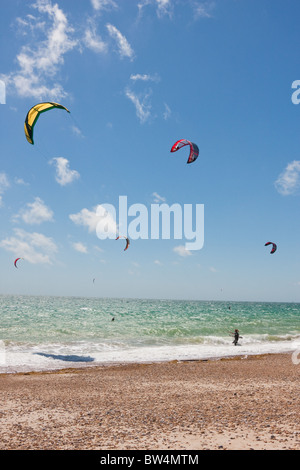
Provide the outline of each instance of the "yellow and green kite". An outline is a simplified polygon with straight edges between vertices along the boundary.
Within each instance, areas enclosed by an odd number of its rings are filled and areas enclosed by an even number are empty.
[[[45,102],[37,104],[30,109],[27,114],[24,125],[25,135],[28,142],[33,145],[34,144],[33,137],[33,130],[36,123],[41,113],[48,111],[55,108],[62,109],[66,110],[69,114],[71,112],[65,107],[59,104],[52,102]]]

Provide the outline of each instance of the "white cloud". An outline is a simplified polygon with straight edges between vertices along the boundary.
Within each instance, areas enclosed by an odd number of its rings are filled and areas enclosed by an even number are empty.
[[[73,248],[77,251],[81,253],[85,253],[84,254],[88,253],[87,247],[82,243],[80,242],[76,242],[74,243],[73,244]]]
[[[14,180],[15,184],[20,185],[29,186],[29,183],[26,183],[23,179],[23,178],[14,177],[16,178]]]
[[[77,41],[72,39],[73,28],[69,24],[67,18],[62,9],[59,8],[58,4],[52,4],[50,0],[38,0],[32,6],[42,15],[46,15],[47,21],[36,20],[34,28],[44,32],[45,40],[33,38],[32,44],[24,45],[17,56],[16,61],[19,67],[17,71],[5,76],[6,83],[14,88],[18,95],[25,97],[29,96],[37,99],[48,98],[59,98],[67,95],[61,84],[55,82],[55,76],[59,68],[64,62],[64,56],[77,45]]]
[[[147,5],[152,5],[156,7],[156,12],[158,17],[161,18],[166,15],[170,17],[172,16],[173,11],[173,7],[172,0],[141,0],[139,4],[138,2],[139,15],[141,16],[143,12],[144,7],[149,6]]]
[[[114,0],[91,0],[92,5],[95,10],[100,12],[100,11],[104,10],[108,10],[111,8],[119,8]]]
[[[7,175],[3,172],[1,173],[0,174],[0,207],[2,204],[2,196],[4,192],[8,189],[10,185]]]
[[[22,211],[17,215],[13,217],[15,220],[20,219],[24,222],[31,225],[36,224],[40,224],[47,221],[53,221],[53,211],[48,207],[44,203],[39,197],[36,197],[33,203],[29,203],[25,206],[28,208]]]
[[[141,100],[135,93],[128,89],[125,90],[126,97],[130,99],[130,100],[134,105],[136,109],[136,114],[139,119],[141,123],[145,123],[150,117],[151,113],[150,114],[151,105],[147,102],[150,94],[146,94],[143,98],[141,102]]]
[[[184,257],[190,256],[192,255],[190,251],[186,249],[184,245],[180,245],[175,247],[174,247],[173,251],[179,255],[179,256]]]
[[[162,266],[163,265],[161,261],[159,260],[155,260],[154,263],[155,264],[159,266]]]
[[[295,193],[300,186],[300,161],[295,160],[287,165],[286,169],[281,173],[275,183],[275,186],[278,192],[283,195],[289,195]]]
[[[160,77],[156,74],[152,75],[148,74],[131,74],[130,79],[130,80],[135,81],[145,81],[143,82],[150,81],[158,82],[160,81]]]
[[[114,25],[108,23],[106,26],[110,36],[116,41],[118,47],[119,53],[121,57],[127,57],[131,59],[132,60],[134,56],[134,52],[129,43],[125,37]]]
[[[97,245],[94,245],[93,248],[96,252],[102,253],[105,251]],[[105,263],[106,261],[102,259],[101,261],[100,259],[100,262]]]
[[[165,109],[163,115],[164,120],[166,120],[170,118],[171,114],[171,110],[169,106],[165,103],[164,104]]]
[[[134,105],[136,109],[136,114],[140,121],[142,123],[146,122],[153,114],[151,111],[152,106],[150,101],[150,97],[152,94],[152,88],[145,89],[141,92],[137,93],[133,91],[132,87],[127,87],[125,91],[126,95]],[[144,83],[149,82],[153,82],[157,83],[161,80],[158,74],[141,74],[131,74],[130,79],[134,84],[138,82],[142,82]],[[165,120],[169,117],[170,113],[170,109],[165,104],[165,111],[163,115]]]
[[[89,19],[89,23],[87,28],[85,32],[84,43],[86,47],[92,50],[97,53],[106,53],[107,51],[107,45],[97,33],[96,31],[96,27],[93,21]]]
[[[202,2],[195,2],[193,3],[194,17],[195,19],[202,18],[211,18],[212,16],[212,11],[215,7],[215,3],[212,1],[204,1],[206,2],[200,1]]]
[[[140,0],[138,4],[139,16],[140,18],[143,14],[144,8],[149,6],[156,9],[157,18],[161,19],[167,17],[172,18],[174,14],[174,9],[175,5],[180,3],[186,7],[192,8],[194,15],[194,19],[204,18],[208,18],[212,17],[212,11],[215,7],[215,1],[211,0],[205,0],[207,1],[199,0]]]
[[[6,250],[12,252],[15,256],[19,256],[33,264],[43,263],[44,264],[52,264],[54,254],[58,251],[56,245],[52,239],[40,233],[30,233],[16,228],[15,232],[15,236],[0,241],[0,246]]]
[[[72,125],[71,128],[74,134],[80,137],[84,137],[82,132],[81,129],[74,125]]]
[[[113,215],[107,212],[104,206],[98,205],[91,210],[85,208],[76,214],[69,215],[69,218],[77,225],[81,225],[87,228],[89,232],[93,232],[97,233],[98,237],[100,238],[102,234],[114,236],[117,232],[117,225]]]
[[[75,214],[70,214],[69,217],[76,225],[81,225],[87,227],[90,232],[95,231],[98,223],[99,222],[99,218],[97,214],[97,208],[95,208],[91,211],[88,209],[84,208],[79,212]]]
[[[172,5],[171,0],[156,0],[157,8],[157,13],[159,17],[166,15],[167,15],[171,16],[172,12]]]
[[[69,162],[66,158],[60,157],[56,157],[58,158],[53,158],[50,162],[50,163],[54,163],[56,167],[56,181],[62,186],[72,183],[72,182],[80,177],[80,174],[75,170],[71,170],[69,167]]]
[[[154,197],[154,201],[155,203],[166,202],[166,198],[162,196],[160,196],[157,192],[153,192],[152,195]]]
[[[4,192],[10,185],[9,181],[8,180],[7,175],[3,172],[1,173],[0,174],[0,193]]]
[[[24,18],[17,17],[16,20],[17,29],[17,33],[27,37],[28,33],[32,34],[35,34],[36,32],[43,31],[45,28],[45,21],[41,21],[41,19],[31,14],[27,14]]]

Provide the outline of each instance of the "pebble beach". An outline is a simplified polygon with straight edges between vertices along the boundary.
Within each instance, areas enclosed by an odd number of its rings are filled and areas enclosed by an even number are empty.
[[[204,361],[174,361],[157,363],[108,365],[51,371],[9,374],[0,374],[0,450],[8,450],[175,450],[300,450],[300,405],[299,390],[300,366],[293,363],[290,354],[269,354],[260,356],[239,357]]]

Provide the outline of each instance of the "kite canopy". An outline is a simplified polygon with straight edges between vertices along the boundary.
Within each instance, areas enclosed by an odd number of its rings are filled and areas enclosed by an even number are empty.
[[[40,114],[46,111],[48,111],[55,108],[62,109],[66,110],[69,114],[70,112],[68,109],[61,105],[53,102],[43,102],[45,103],[41,103],[37,104],[30,109],[27,114],[24,125],[24,129],[26,138],[29,143],[33,145],[34,144],[33,137],[33,130],[38,118],[39,118]]]
[[[19,257],[20,258],[15,259],[14,264],[14,265],[17,269],[17,264],[18,260],[23,259]]]
[[[128,248],[130,244],[130,241],[127,237],[123,236],[119,236],[115,239],[117,240],[121,238],[124,238],[126,241],[126,245],[124,250],[125,252]]]
[[[277,245],[275,243],[271,242],[267,242],[266,244],[265,242],[265,246],[273,245],[272,246],[272,250],[271,248],[270,254],[276,253],[275,252],[277,249]]]
[[[185,146],[189,146],[190,148],[190,153],[187,162],[188,164],[194,162],[197,158],[199,154],[199,149],[197,145],[196,144],[185,139],[180,139],[182,140],[178,140],[173,146],[172,145],[171,152],[174,152],[180,149]]]

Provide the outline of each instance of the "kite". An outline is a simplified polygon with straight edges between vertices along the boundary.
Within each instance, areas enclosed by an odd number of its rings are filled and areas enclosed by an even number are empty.
[[[125,238],[126,240],[126,245],[124,250],[125,252],[128,248],[130,244],[130,242],[128,238],[124,236],[119,236],[115,239],[117,240],[121,238]]]
[[[18,268],[17,265],[17,261],[21,259],[24,259],[22,258],[17,258],[16,260],[15,258],[14,265],[17,269]]]
[[[190,153],[187,162],[188,164],[194,162],[197,158],[199,154],[199,149],[197,145],[196,144],[184,139],[180,139],[182,140],[178,140],[172,147],[170,151],[173,152],[174,152],[180,149],[185,146],[189,146],[190,148]]]
[[[271,242],[267,242],[266,244],[265,242],[265,246],[272,245],[272,250],[271,248],[270,254],[276,253],[275,252],[277,249],[277,245],[275,243]]]
[[[33,145],[34,144],[33,137],[33,130],[36,123],[41,113],[48,111],[55,108],[62,109],[66,110],[69,114],[70,112],[68,109],[61,105],[53,102],[44,102],[34,105],[28,112],[25,120],[24,127],[25,135],[28,142]]]

